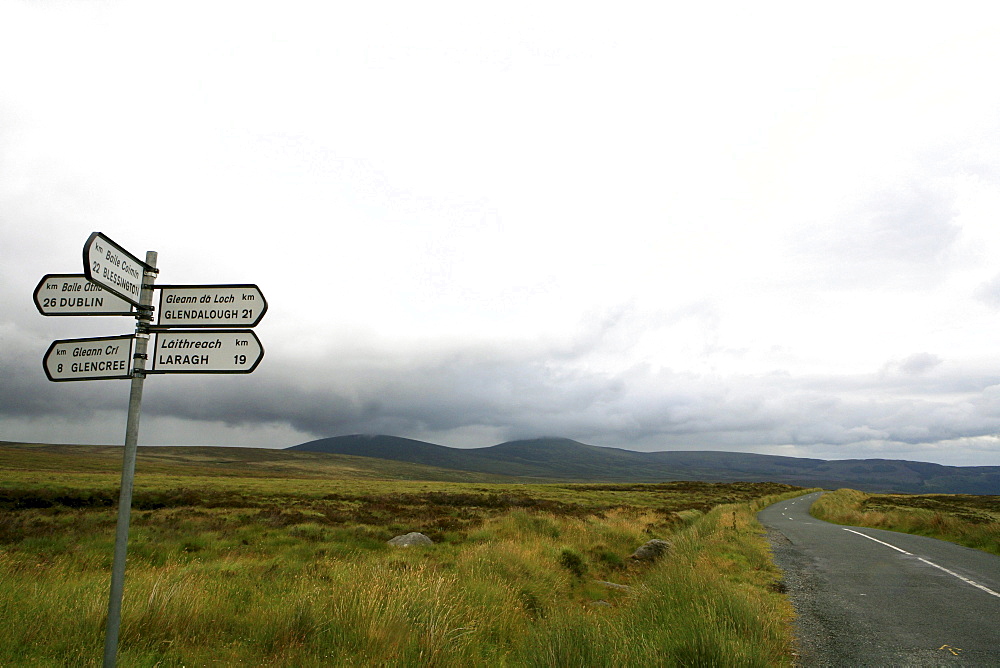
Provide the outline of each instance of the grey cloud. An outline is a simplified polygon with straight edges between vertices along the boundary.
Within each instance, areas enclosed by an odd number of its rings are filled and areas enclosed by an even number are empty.
[[[897,186],[868,193],[836,215],[836,222],[819,229],[807,229],[793,242],[797,251],[813,258],[810,279],[826,285],[831,283],[855,286],[924,286],[938,283],[948,270],[952,250],[962,231],[953,221],[959,212],[956,193],[941,184],[937,174],[918,175]]]
[[[127,402],[128,388],[119,383],[111,381],[99,381],[83,383],[53,383],[46,380],[42,367],[42,361],[50,341],[37,332],[26,331],[8,323],[0,325],[0,416],[37,418],[50,416],[54,417],[79,419],[89,417],[102,410],[118,408],[123,398]]]
[[[360,367],[329,362],[304,367],[262,368],[253,375],[253,382],[214,378],[205,382],[216,388],[209,397],[205,391],[181,391],[181,384],[190,378],[156,378],[158,388],[147,382],[150,411],[191,419],[220,419],[237,425],[249,421],[288,421],[294,428],[322,436],[351,431],[370,432],[380,430],[445,430],[471,425],[510,425],[511,416],[535,414],[541,418],[571,412],[574,406],[585,408],[601,398],[615,395],[616,384],[601,383],[500,350],[491,355],[480,350],[473,354],[431,355],[422,359],[401,359]]]
[[[943,362],[942,358],[930,353],[916,353],[901,361],[899,368],[901,372],[907,375],[917,375],[928,371],[938,366]]]
[[[849,243],[861,255],[879,261],[899,260],[923,264],[935,263],[957,239],[960,229],[951,222],[957,213],[954,194],[940,191],[923,183],[909,183],[897,189],[880,193],[870,199],[859,213],[866,220],[864,225],[865,233],[851,239]]]
[[[1000,273],[992,279],[980,285],[974,294],[975,298],[995,309],[1000,309]]]
[[[595,444],[642,449],[752,449],[782,444],[827,445],[849,456],[863,454],[871,443],[923,444],[1000,434],[1000,369],[984,368],[974,384],[963,369],[951,368],[931,353],[919,353],[890,362],[882,372],[860,377],[805,377],[782,374],[720,378],[639,365],[613,373],[590,372],[575,358],[552,353],[554,349],[565,353],[565,347],[498,345],[463,346],[434,352],[384,353],[372,350],[315,361],[292,360],[276,352],[251,376],[151,376],[144,391],[143,414],[206,424],[217,423],[247,427],[286,424],[299,433],[321,437],[349,433],[389,433],[397,435],[487,433],[509,438],[559,435]],[[0,389],[0,415],[88,419],[102,411],[125,411],[129,384],[112,381],[52,384],[43,379],[37,355],[20,355],[38,343],[25,338],[2,358],[3,385]],[[170,433],[145,433],[145,442],[171,443]]]
[[[889,362],[883,367],[882,371],[883,375],[901,374],[905,376],[915,376],[923,374],[939,366],[944,361],[939,356],[925,352],[913,354],[901,360],[893,360]]]

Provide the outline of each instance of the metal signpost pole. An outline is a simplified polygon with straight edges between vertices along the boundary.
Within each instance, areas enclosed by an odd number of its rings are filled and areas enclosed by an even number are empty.
[[[145,263],[100,232],[93,232],[83,246],[83,274],[46,274],[32,295],[39,313],[46,316],[136,315],[136,334],[53,341],[43,357],[43,369],[50,382],[131,379],[131,383],[104,650],[104,668],[115,668],[119,641],[127,550],[143,385],[147,373],[253,373],[265,354],[258,336],[250,328],[257,326],[267,309],[267,301],[255,284],[187,285],[161,286],[160,322],[153,326],[153,299],[157,252],[147,251]],[[158,332],[153,350],[155,361],[147,368],[150,333]]]
[[[142,284],[136,330],[134,360],[127,421],[119,506],[104,650],[104,668],[113,668],[116,664],[124,583],[126,557],[139,426],[141,400],[145,375],[149,327],[152,321],[153,282],[155,280],[157,255],[156,251],[147,251],[145,261],[149,268],[144,273]]]

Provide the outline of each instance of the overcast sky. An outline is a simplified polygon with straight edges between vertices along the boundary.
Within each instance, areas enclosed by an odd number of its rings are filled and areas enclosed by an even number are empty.
[[[130,333],[135,321],[127,317],[42,317],[31,294],[46,273],[82,273],[82,247],[91,232],[100,231],[137,255],[158,251],[159,283],[257,283],[270,306],[257,330],[267,354],[253,375],[157,375],[146,380],[139,443],[285,447],[316,438],[353,433],[385,433],[466,448],[546,435],[639,450],[712,449],[832,458],[883,457],[966,465],[1000,465],[1000,38],[990,3],[704,3],[22,2],[0,2],[0,441],[123,443],[128,381],[48,382],[40,362],[51,340]]]

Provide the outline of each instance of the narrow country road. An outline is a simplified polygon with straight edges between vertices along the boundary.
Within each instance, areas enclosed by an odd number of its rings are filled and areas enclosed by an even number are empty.
[[[807,511],[820,492],[772,505],[760,512],[757,518],[768,528],[776,563],[784,573],[784,582],[796,613],[800,666],[1000,666],[1000,557],[935,539],[875,529],[835,525],[812,518]]]

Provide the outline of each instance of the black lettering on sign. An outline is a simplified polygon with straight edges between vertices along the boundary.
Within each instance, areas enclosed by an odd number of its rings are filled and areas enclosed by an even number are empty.
[[[204,365],[209,363],[209,355],[175,355],[170,354],[166,355],[160,355],[157,364],[178,365]]]

